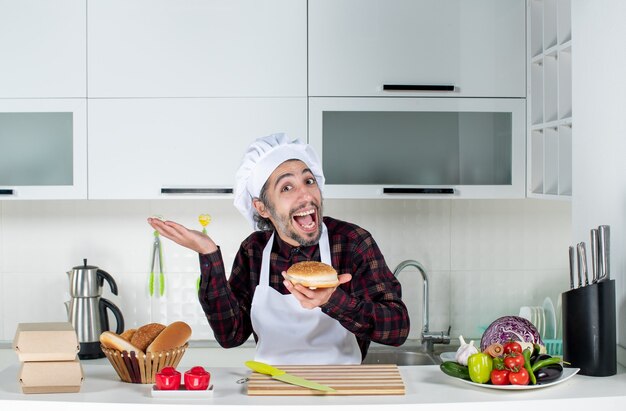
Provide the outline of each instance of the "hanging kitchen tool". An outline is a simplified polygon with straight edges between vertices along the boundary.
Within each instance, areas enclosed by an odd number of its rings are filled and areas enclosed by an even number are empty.
[[[152,261],[149,282],[149,292],[150,296],[154,295],[155,272],[158,264],[158,270],[159,275],[158,279],[159,283],[159,295],[163,297],[165,289],[165,284],[163,268],[163,264],[162,251],[160,237],[159,233],[155,229],[154,234],[153,248],[152,257]]]
[[[211,216],[208,214],[203,214],[199,215],[198,220],[202,227],[203,227],[202,232],[202,233],[206,235],[207,234],[206,227],[211,221]],[[196,291],[199,291],[201,276],[199,276],[196,283]]]

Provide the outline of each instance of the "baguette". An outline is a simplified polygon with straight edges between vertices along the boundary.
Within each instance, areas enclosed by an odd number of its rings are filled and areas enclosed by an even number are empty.
[[[167,351],[177,347],[183,346],[187,342],[191,335],[192,331],[190,327],[186,322],[178,321],[169,325],[162,331],[158,335],[151,344],[147,347],[146,352],[156,352]]]

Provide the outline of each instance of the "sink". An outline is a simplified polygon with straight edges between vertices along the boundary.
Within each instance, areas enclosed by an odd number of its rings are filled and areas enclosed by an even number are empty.
[[[401,366],[430,365],[437,365],[441,363],[439,356],[435,354],[431,354],[424,352],[417,352],[397,350],[376,350],[368,352],[363,364],[395,364]]]

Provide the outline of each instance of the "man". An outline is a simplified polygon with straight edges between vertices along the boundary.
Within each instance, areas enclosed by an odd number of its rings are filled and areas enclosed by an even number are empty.
[[[172,222],[149,218],[149,223],[164,236],[200,254],[201,276],[199,299],[217,340],[225,348],[242,345],[253,334],[257,343],[255,360],[272,364],[359,364],[365,356],[371,341],[394,346],[402,345],[408,336],[409,324],[407,309],[401,299],[401,286],[390,271],[377,245],[369,233],[356,225],[323,216],[322,199],[324,176],[317,156],[309,145],[290,140],[282,133],[257,139],[247,150],[237,174],[235,205],[257,230],[241,243],[228,281],[219,248],[210,237]],[[339,274],[340,285],[334,288],[311,289],[286,281],[283,274],[294,262],[318,260],[333,266]]]

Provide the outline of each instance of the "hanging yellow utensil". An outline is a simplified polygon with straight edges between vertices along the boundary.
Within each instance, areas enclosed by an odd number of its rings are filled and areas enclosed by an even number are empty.
[[[206,227],[211,221],[211,216],[208,214],[201,214],[200,216],[199,214],[198,220],[201,225],[203,228],[202,232],[204,234],[208,233],[206,231]]]
[[[206,227],[211,221],[211,216],[208,214],[203,214],[199,215],[198,220],[202,227],[203,227],[202,232],[202,233],[206,235],[207,234]],[[198,277],[196,284],[196,289],[198,293],[199,290],[201,277]]]

